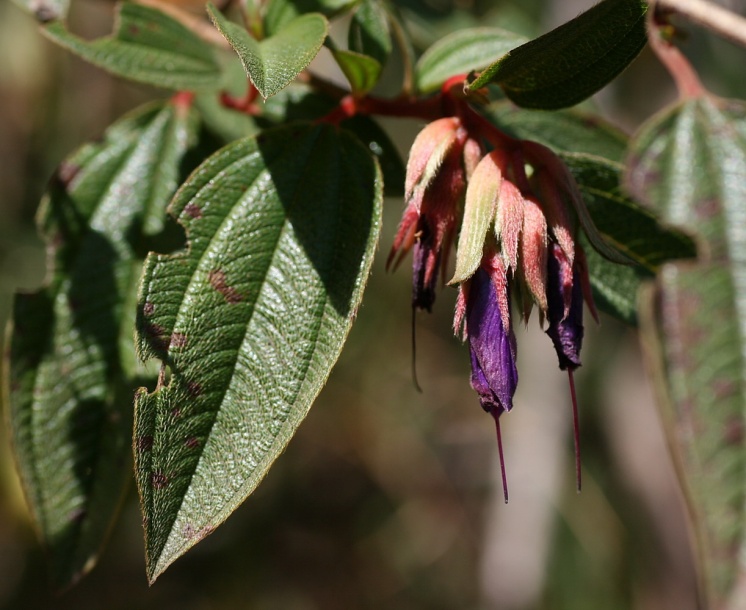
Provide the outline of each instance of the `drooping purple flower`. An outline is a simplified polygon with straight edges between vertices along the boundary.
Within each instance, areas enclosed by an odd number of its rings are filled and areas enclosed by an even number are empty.
[[[471,279],[465,296],[466,322],[465,334],[468,338],[472,365],[471,385],[478,394],[482,408],[496,418],[503,412],[511,410],[513,396],[517,387],[518,377],[516,365],[516,344],[510,323],[506,326],[501,315],[500,300],[502,295],[498,295],[496,283],[484,267],[479,267]],[[506,292],[503,298],[507,299],[507,281],[500,283],[500,289]]]
[[[572,371],[581,365],[580,354],[584,332],[583,321],[583,292],[579,269],[576,265],[572,265],[559,245],[550,244],[547,266],[547,293],[548,309],[547,313],[548,327],[546,332],[552,340],[559,360],[560,369]]]

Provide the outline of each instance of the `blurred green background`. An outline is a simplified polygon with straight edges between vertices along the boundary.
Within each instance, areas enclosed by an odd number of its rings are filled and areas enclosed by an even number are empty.
[[[37,545],[15,475],[5,427],[0,451],[0,608],[140,608],[298,610],[368,608],[409,609],[689,610],[697,608],[695,579],[684,508],[641,359],[635,332],[604,317],[599,328],[588,324],[583,368],[576,374],[580,399],[584,478],[583,493],[575,493],[567,379],[558,369],[552,345],[533,319],[528,329],[517,327],[520,383],[513,412],[502,420],[511,503],[503,504],[493,423],[469,388],[468,352],[450,332],[455,290],[444,289],[431,316],[418,316],[418,371],[424,393],[416,393],[410,377],[410,280],[406,269],[387,275],[378,260],[356,326],[329,383],[297,435],[256,493],[220,529],[179,561],[149,590],[145,576],[141,524],[134,485],[99,566],[77,587],[57,598],[46,589],[43,553]],[[15,290],[34,290],[44,279],[44,252],[33,225],[35,208],[54,167],[79,144],[100,136],[109,122],[158,92],[119,81],[52,46],[38,32],[32,18],[6,0],[0,4],[0,326],[5,327]],[[590,7],[592,1],[410,1],[397,3],[408,15],[417,43],[423,47],[452,30],[473,25],[498,25],[536,35]],[[593,101],[605,116],[629,131],[674,97],[670,82],[647,52],[614,84]],[[744,98],[744,52],[692,28],[685,48],[714,92]],[[112,4],[81,0],[73,5],[71,28],[87,38],[110,31]],[[381,250],[388,250],[402,207],[401,200],[387,200]],[[421,124],[388,120],[404,153]]]

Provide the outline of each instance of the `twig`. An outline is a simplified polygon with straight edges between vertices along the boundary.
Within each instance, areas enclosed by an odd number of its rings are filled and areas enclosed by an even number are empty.
[[[746,47],[746,18],[713,3],[703,0],[656,0],[654,7],[681,15],[690,21],[698,24],[709,29],[725,38]]]

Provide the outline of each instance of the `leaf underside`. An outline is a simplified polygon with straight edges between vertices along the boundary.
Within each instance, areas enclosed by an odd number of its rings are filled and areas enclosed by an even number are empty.
[[[637,198],[653,206],[667,223],[693,234],[699,243],[700,257],[697,263],[668,263],[660,274],[656,290],[649,292],[642,323],[661,395],[665,397],[664,416],[698,537],[705,591],[709,607],[743,607],[741,582],[746,570],[746,514],[746,456],[743,431],[746,426],[746,209],[746,104],[703,97],[687,101],[652,119],[634,140],[628,164],[627,185]]]
[[[143,240],[160,228],[167,203],[179,182],[179,166],[194,134],[195,122],[186,109],[160,104],[142,109],[111,126],[101,144],[86,145],[61,165],[44,199],[37,222],[51,250],[50,283],[38,293],[16,296],[10,350],[10,418],[16,458],[24,490],[39,533],[48,552],[52,582],[58,589],[68,586],[92,567],[111,524],[129,477],[132,395],[147,372],[137,365],[132,340],[134,329],[134,291],[143,261],[136,256]],[[129,300],[132,314],[125,309]]]
[[[149,255],[139,301],[137,342],[142,357],[160,359],[169,375],[152,395],[142,389],[136,398],[135,449],[136,475],[144,515],[148,577],[153,580],[177,558],[215,528],[254,490],[303,420],[339,354],[359,304],[379,233],[382,195],[381,173],[373,156],[350,134],[327,125],[298,124],[271,130],[229,146],[207,160],[180,190],[170,209],[188,233],[188,251],[171,256]]]

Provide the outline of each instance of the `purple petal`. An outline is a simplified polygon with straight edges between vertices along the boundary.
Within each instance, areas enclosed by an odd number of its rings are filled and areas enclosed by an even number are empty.
[[[572,278],[571,297],[568,311],[565,317],[565,288],[562,278],[562,265],[564,255],[558,246],[553,245],[548,256],[548,273],[547,288],[548,310],[547,316],[549,324],[546,332],[552,340],[559,359],[559,365],[562,370],[573,370],[581,365],[580,354],[584,332],[583,321],[583,297],[581,280],[577,268],[573,269]]]
[[[467,302],[467,325],[472,365],[472,386],[479,395],[482,407],[495,415],[512,408],[512,399],[516,389],[518,378],[516,366],[516,347],[512,329],[503,326],[496,289],[487,272],[480,267],[472,277]]]

